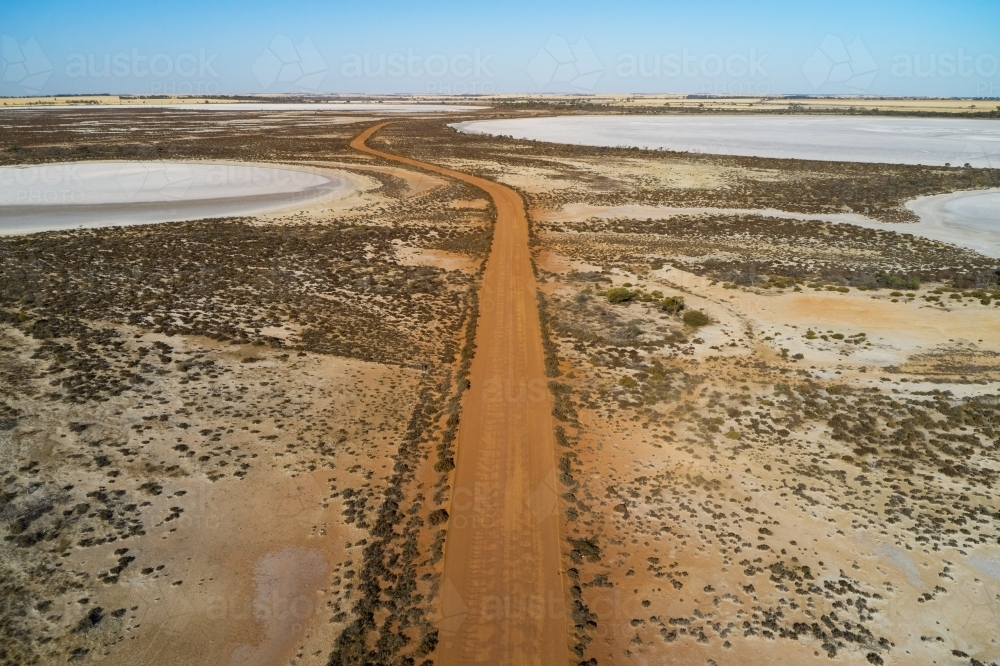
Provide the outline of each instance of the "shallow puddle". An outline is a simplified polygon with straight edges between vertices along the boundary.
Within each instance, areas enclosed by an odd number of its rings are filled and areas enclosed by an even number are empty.
[[[262,666],[278,663],[293,647],[304,631],[319,602],[317,593],[325,584],[329,565],[319,550],[296,547],[288,547],[267,554],[259,559],[254,570],[255,593],[252,608],[254,618],[261,627],[261,640],[255,645],[243,644],[234,649],[230,659],[231,666]]]

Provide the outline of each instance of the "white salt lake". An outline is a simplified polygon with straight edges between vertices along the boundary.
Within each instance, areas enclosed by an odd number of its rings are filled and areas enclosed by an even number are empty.
[[[991,120],[953,119],[756,116],[572,116],[475,121],[454,124],[460,131],[558,143],[614,147],[637,147],[699,153],[854,162],[971,166],[979,168],[1000,168],[1000,122]],[[769,216],[828,220],[916,235],[972,249],[989,257],[1000,258],[1000,189],[953,193],[914,199],[906,204],[921,220],[912,224],[885,224],[857,214],[815,215],[777,211],[663,208],[658,214],[651,206],[633,214],[653,217],[707,213],[761,213]],[[608,210],[600,216],[626,213]]]
[[[0,167],[0,235],[91,227],[153,223],[230,216],[254,215],[328,200],[353,190],[357,184],[347,173],[230,163],[174,162],[142,161],[138,162],[99,161],[8,167]]]
[[[460,131],[558,143],[611,147],[635,147],[687,152],[756,157],[856,162],[962,166],[967,163],[976,168],[1000,168],[1000,121],[957,118],[895,118],[828,116],[659,116],[606,115],[602,116],[566,116],[472,121],[454,124]]]

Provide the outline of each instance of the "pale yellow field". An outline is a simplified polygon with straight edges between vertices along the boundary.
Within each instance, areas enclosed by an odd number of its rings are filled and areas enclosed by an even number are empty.
[[[105,96],[27,97],[16,97],[0,98],[0,107],[25,106],[57,106],[134,104],[138,106],[145,104],[161,104],[222,103],[232,103],[239,100],[196,97],[168,97],[152,99],[144,99],[111,95]]]
[[[833,97],[791,97],[778,95],[754,97],[732,96],[690,96],[683,94],[640,94],[618,95],[540,95],[496,95],[489,98],[505,102],[519,101],[552,102],[575,100],[588,102],[589,104],[631,108],[645,108],[659,106],[667,106],[678,109],[700,108],[722,110],[744,110],[759,109],[782,110],[791,108],[843,110],[851,107],[884,111],[931,112],[959,113],[995,110],[997,103],[967,98],[895,98],[868,96],[864,97],[839,96]]]
[[[476,97],[470,101],[508,103],[518,101],[553,102],[572,100],[585,101],[591,104],[618,107],[644,108],[662,106],[680,109],[700,108],[722,110],[783,110],[791,108],[842,110],[850,108],[890,111],[959,113],[990,111],[998,107],[997,103],[969,98],[896,98],[839,96],[806,98],[781,96],[745,97],[732,96],[706,97],[671,94],[595,95],[545,94],[500,94]],[[195,103],[222,104],[244,102],[249,100],[214,97],[184,96],[166,96],[154,98],[141,98],[129,96],[104,95],[100,96],[22,97],[0,98],[0,108],[12,106],[44,106],[144,104],[190,104]],[[377,95],[339,95],[323,96],[324,101],[337,101],[341,99],[354,99],[360,101],[386,100],[401,103],[423,102],[469,104],[470,96],[424,94],[391,96]],[[281,95],[259,95],[259,101],[280,101]]]

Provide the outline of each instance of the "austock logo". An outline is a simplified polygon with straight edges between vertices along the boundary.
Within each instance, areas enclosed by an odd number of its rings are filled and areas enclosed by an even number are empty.
[[[106,53],[74,53],[67,56],[65,75],[73,79],[131,79],[137,81],[149,81],[149,92],[161,94],[213,94],[219,91],[219,75],[215,68],[215,62],[219,54],[200,49],[195,53],[191,52],[174,55],[163,53],[146,54],[134,47],[130,52]]]
[[[502,379],[494,377],[486,380],[483,385],[482,400],[487,403],[536,403],[551,402],[552,398],[547,381],[543,378],[534,378],[530,379],[522,378],[514,380],[508,378]]]
[[[39,93],[48,80],[53,70],[51,63],[34,37],[30,37],[24,44],[19,44],[15,38],[4,34],[2,40],[2,82],[18,84],[25,92]]]
[[[251,70],[261,87],[267,89],[277,83],[288,83],[300,89],[314,92],[318,90],[328,72],[327,64],[312,41],[307,37],[297,46],[285,35],[278,35],[257,59],[252,66]]]
[[[851,91],[862,92],[868,89],[878,74],[879,67],[860,37],[855,37],[851,43],[846,45],[840,37],[828,35],[803,65],[802,70],[814,90],[830,84],[839,84]]]
[[[573,46],[562,36],[552,35],[543,47],[530,62],[528,66],[528,73],[538,88],[542,89],[554,83],[564,83],[577,90],[590,91],[594,89],[604,69],[603,65],[585,38],[581,37]]]
[[[144,195],[151,196],[165,200],[183,200],[195,177],[190,167],[183,163],[149,162],[135,162],[122,165],[116,175],[116,180],[129,199],[134,200]]]
[[[200,49],[198,53],[185,53],[178,56],[174,56],[164,53],[149,55],[144,54],[137,49],[132,49],[130,53],[121,52],[117,53],[91,54],[75,53],[68,55],[65,73],[70,78],[135,78],[140,79],[151,77],[162,79],[173,76],[188,79],[196,77],[205,78],[219,78],[218,74],[214,68],[214,61],[218,58],[218,54],[208,54],[205,49]]]
[[[485,77],[490,79],[494,76],[489,64],[493,54],[483,54],[479,48],[470,53],[459,53],[449,56],[442,53],[434,53],[424,56],[408,48],[405,54],[401,52],[372,54],[348,53],[342,57],[341,77],[350,78],[410,78],[417,79],[425,77],[438,78],[449,76],[460,79]]]

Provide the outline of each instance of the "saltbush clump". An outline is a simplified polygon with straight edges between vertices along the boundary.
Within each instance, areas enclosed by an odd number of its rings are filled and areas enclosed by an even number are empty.
[[[711,322],[710,318],[704,312],[697,310],[687,310],[682,319],[684,324],[692,328],[698,328],[706,325]]]
[[[913,290],[920,288],[920,281],[918,277],[913,275],[886,274],[879,275],[878,281],[886,287],[893,289],[904,289]]]
[[[624,287],[615,287],[607,291],[605,295],[608,301],[613,304],[618,304],[631,301],[636,295],[636,293],[629,289]]]
[[[683,297],[677,296],[672,296],[663,299],[660,304],[661,308],[665,311],[673,315],[677,314],[684,309],[684,301]]]

